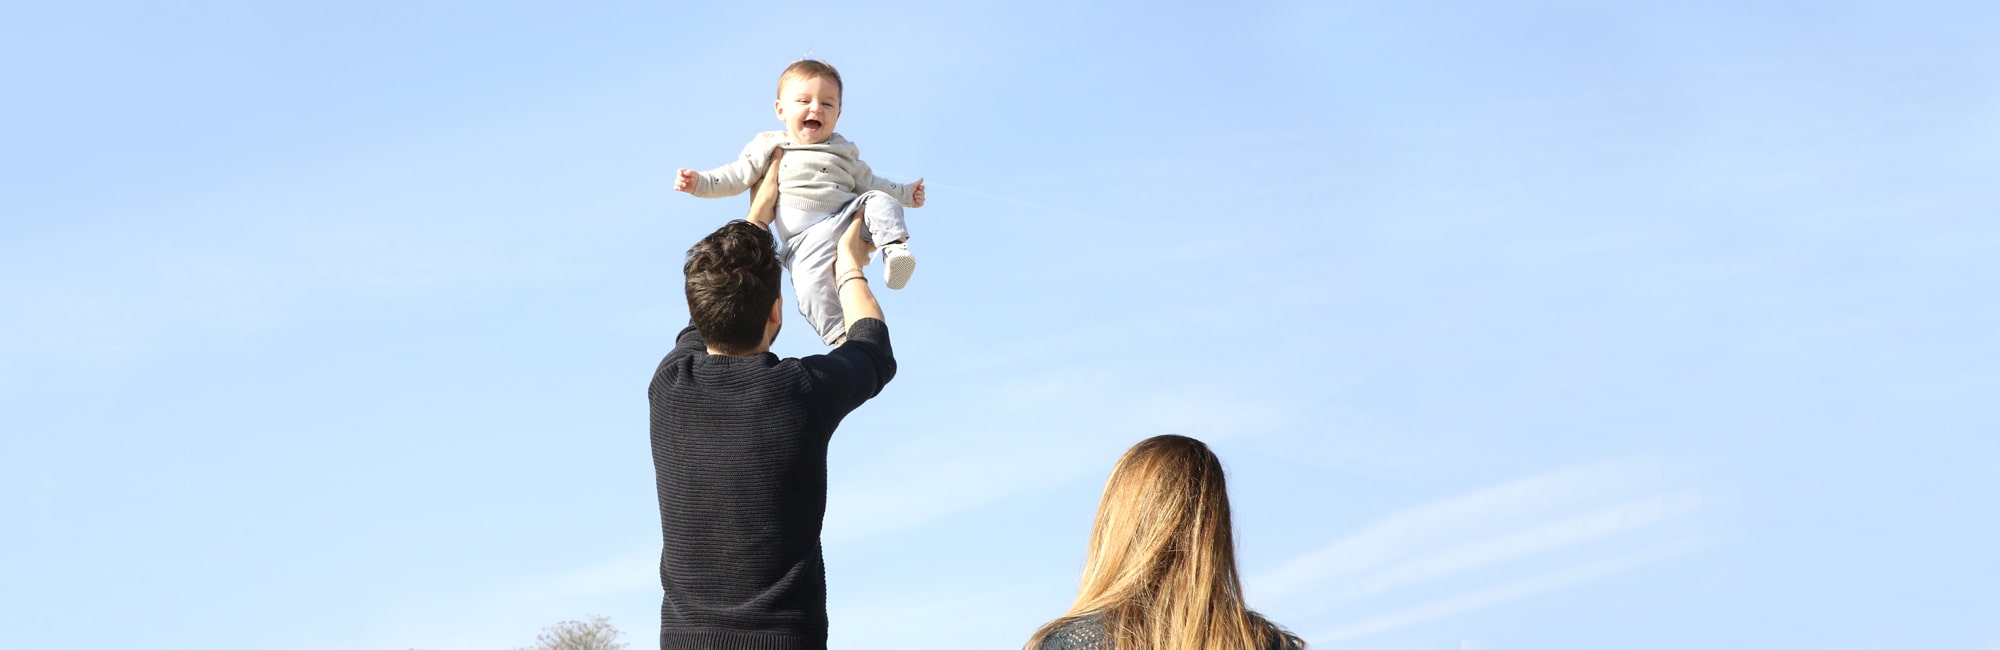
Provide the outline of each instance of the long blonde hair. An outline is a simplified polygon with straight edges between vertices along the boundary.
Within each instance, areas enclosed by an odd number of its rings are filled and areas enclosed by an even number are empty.
[[[1064,623],[1095,615],[1100,616],[1115,650],[1261,650],[1281,641],[1284,648],[1304,648],[1304,642],[1246,608],[1235,562],[1231,521],[1223,470],[1219,460],[1201,441],[1178,435],[1161,435],[1139,442],[1119,458],[1108,480],[1095,518],[1079,594],[1067,613],[1039,630],[1029,640],[1030,649]]]

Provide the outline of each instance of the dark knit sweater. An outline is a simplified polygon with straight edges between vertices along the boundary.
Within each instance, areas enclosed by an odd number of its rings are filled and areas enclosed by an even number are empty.
[[[877,319],[862,319],[849,331],[846,343],[826,354],[783,360],[768,352],[748,358],[708,354],[700,334],[691,326],[680,332],[675,349],[662,360],[649,387],[651,440],[662,526],[661,582],[665,593],[661,613],[662,649],[824,649],[827,641],[826,584],[819,538],[826,505],[828,442],[845,415],[879,393],[896,372],[886,324]]]

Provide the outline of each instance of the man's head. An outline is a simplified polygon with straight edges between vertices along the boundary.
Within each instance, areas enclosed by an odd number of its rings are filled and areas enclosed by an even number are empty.
[[[837,70],[822,61],[806,59],[798,61],[787,67],[780,77],[775,107],[777,116],[795,143],[816,144],[825,142],[834,132],[839,117],[844,88]]]
[[[781,268],[772,237],[768,231],[740,219],[728,223],[690,248],[684,266],[686,299],[693,321],[709,347],[721,353],[740,355],[767,350],[781,323],[780,290]]]

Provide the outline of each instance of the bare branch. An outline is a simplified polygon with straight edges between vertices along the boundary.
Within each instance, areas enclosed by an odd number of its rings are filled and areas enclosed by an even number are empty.
[[[538,636],[535,645],[519,650],[624,650],[630,644],[618,640],[623,634],[610,624],[607,617],[592,614],[587,621],[570,620],[557,623],[546,628]]]

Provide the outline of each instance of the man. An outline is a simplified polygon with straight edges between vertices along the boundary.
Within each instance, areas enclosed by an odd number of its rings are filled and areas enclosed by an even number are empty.
[[[679,333],[676,346],[661,362],[650,385],[651,439],[663,533],[661,649],[825,649],[827,641],[826,585],[819,538],[826,505],[827,451],[831,434],[846,415],[880,392],[896,371],[884,317],[862,271],[874,247],[863,239],[857,218],[842,237],[834,270],[846,322],[847,340],[827,354],[782,360],[768,351],[783,322],[779,261],[772,236],[759,226],[740,220],[728,223],[690,248],[684,270],[691,324]],[[776,173],[769,173],[753,194],[751,220],[768,223],[776,198]]]

